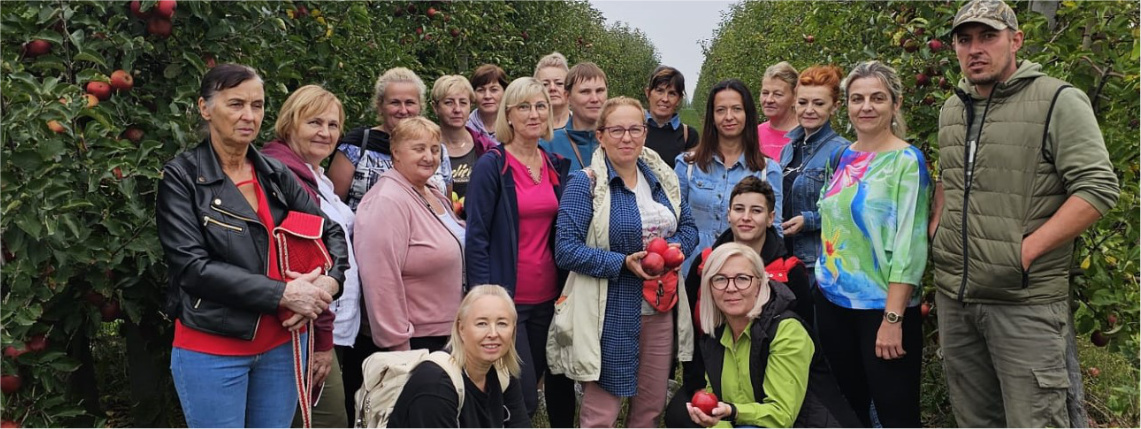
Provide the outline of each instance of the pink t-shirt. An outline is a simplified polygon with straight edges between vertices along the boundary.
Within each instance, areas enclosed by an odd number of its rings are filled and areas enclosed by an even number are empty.
[[[760,147],[763,153],[767,156],[776,160],[780,160],[780,154],[782,149],[790,140],[784,136],[789,131],[783,131],[772,128],[770,122],[766,121],[758,126],[758,131]]]
[[[519,304],[539,304],[553,300],[558,296],[557,279],[557,272],[550,243],[552,227],[557,215],[558,205],[546,163],[542,164],[539,183],[534,182],[526,166],[509,153],[507,153],[508,164],[514,177],[519,221],[517,275],[514,301]]]

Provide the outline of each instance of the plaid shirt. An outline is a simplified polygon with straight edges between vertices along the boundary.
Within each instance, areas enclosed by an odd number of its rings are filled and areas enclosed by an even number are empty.
[[[598,384],[611,394],[622,397],[634,396],[637,390],[637,381],[643,281],[623,267],[626,255],[644,250],[641,219],[634,193],[626,188],[613,169],[609,168],[608,181],[610,185],[611,199],[609,250],[590,248],[585,243],[593,212],[590,178],[583,171],[576,171],[571,175],[560,202],[556,231],[556,263],[561,268],[594,277],[608,279],[607,302],[601,340],[601,372]],[[687,204],[682,201],[677,230],[667,241],[681,243],[681,250],[687,254],[695,248],[697,240],[697,230]],[[673,208],[658,180],[643,161],[639,160],[637,165],[651,186],[654,200],[669,208]]]

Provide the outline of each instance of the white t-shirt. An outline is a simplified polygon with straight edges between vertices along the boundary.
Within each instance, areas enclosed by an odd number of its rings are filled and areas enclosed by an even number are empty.
[[[342,286],[342,295],[329,306],[335,315],[334,328],[334,345],[345,346],[352,346],[360,329],[360,307],[361,292],[358,268],[351,239],[355,217],[354,211],[335,194],[332,182],[324,173],[324,169],[320,168],[314,169],[312,165],[307,165],[315,177],[318,185],[319,204],[322,211],[329,219],[337,223],[344,230],[348,252],[350,267],[345,273],[345,280]]]

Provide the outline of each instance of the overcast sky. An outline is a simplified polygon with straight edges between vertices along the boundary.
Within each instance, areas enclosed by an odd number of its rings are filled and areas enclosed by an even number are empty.
[[[644,32],[658,50],[663,64],[672,66],[681,71],[686,80],[687,98],[691,98],[698,79],[703,58],[699,42],[710,39],[722,17],[722,13],[727,12],[733,1],[713,0],[704,1],[590,0],[592,6],[602,12],[608,23],[621,21]]]

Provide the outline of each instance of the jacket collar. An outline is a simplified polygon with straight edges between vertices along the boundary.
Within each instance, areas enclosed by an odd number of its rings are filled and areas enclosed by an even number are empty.
[[[769,226],[766,231],[765,242],[763,243],[760,256],[766,265],[777,259],[783,258],[788,254],[782,238],[778,235],[775,226]],[[723,244],[735,241],[731,229],[726,229],[715,241],[712,247],[715,248]]]
[[[317,182],[313,171],[305,160],[281,140],[274,140],[262,146],[262,155],[272,157],[283,163],[288,168],[300,179],[303,185],[313,190],[317,189]]]
[[[829,140],[838,134],[832,129],[830,121],[825,123],[822,127],[813,134],[807,137],[807,143],[809,147],[816,147],[821,143]],[[790,142],[798,142],[805,139],[806,133],[805,129],[799,125],[784,136],[788,138]]]
[[[639,158],[636,164],[639,170],[646,179],[651,189],[655,189],[659,184],[659,180],[653,173],[643,159]],[[608,183],[614,184],[616,180],[622,185],[621,180],[619,177],[610,160],[606,157],[606,162],[608,174]]]
[[[218,159],[218,157],[211,143],[211,139],[208,137],[196,148],[195,153],[198,170],[198,177],[195,179],[198,184],[203,185],[212,184],[224,180],[226,177]],[[256,148],[251,144],[247,149],[246,158],[250,160],[256,172],[266,175],[271,174],[273,170],[270,165]]]
[[[681,124],[680,118],[679,114],[675,113],[672,117],[666,124],[659,126],[652,116],[648,109],[645,114],[647,125],[657,128],[665,128],[668,124],[672,130],[677,130]]]

